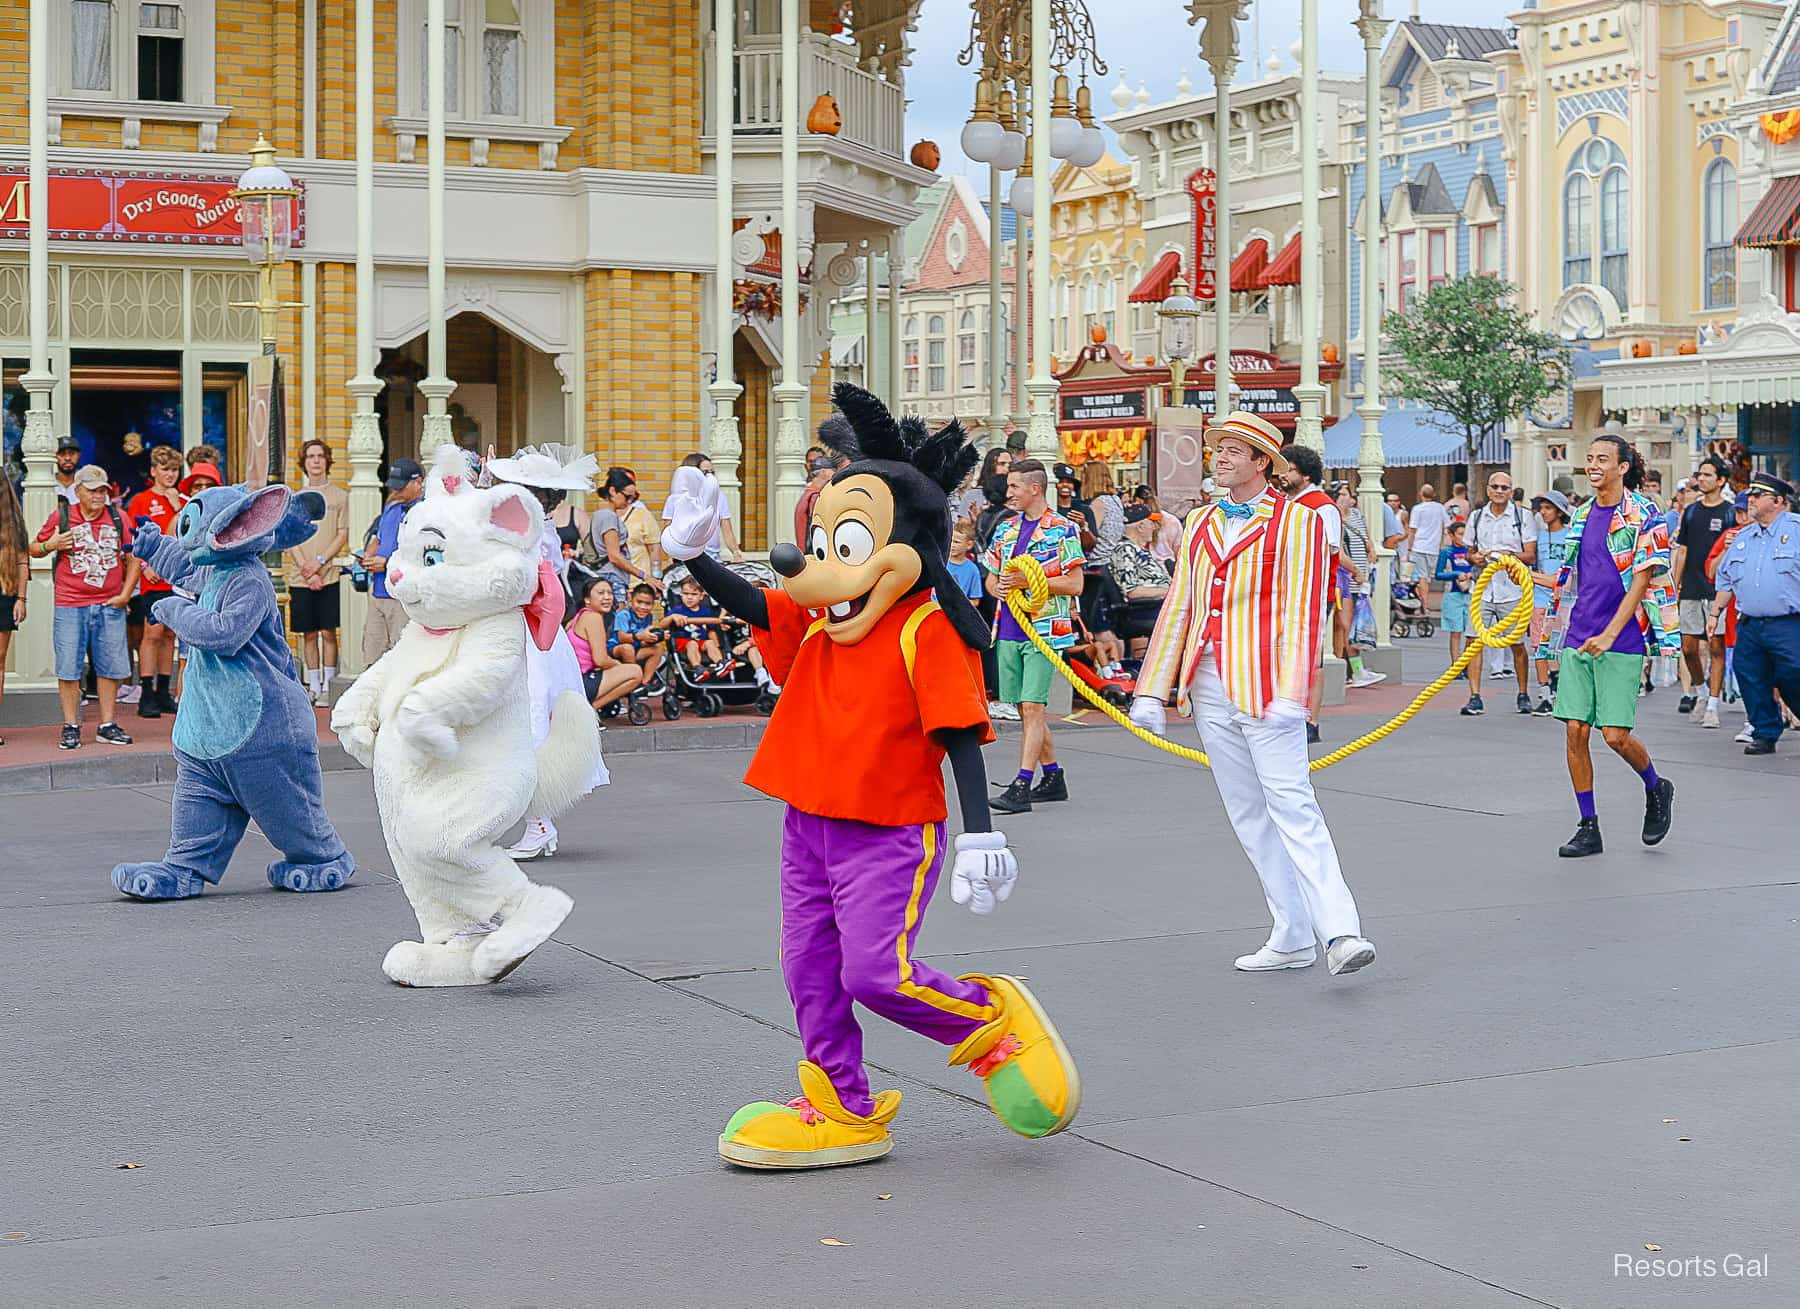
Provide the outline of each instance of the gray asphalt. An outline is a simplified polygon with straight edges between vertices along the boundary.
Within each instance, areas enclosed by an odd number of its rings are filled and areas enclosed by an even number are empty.
[[[739,1103],[792,1096],[797,1045],[775,961],[777,807],[739,785],[745,751],[620,757],[613,786],[565,823],[562,853],[537,871],[578,902],[560,937],[497,988],[406,992],[380,977],[381,955],[415,928],[382,846],[366,773],[328,775],[328,802],[365,868],[351,891],[308,899],[268,891],[253,835],[224,885],[197,902],[143,907],[111,893],[109,865],[161,851],[170,794],[165,786],[1,798],[0,938],[8,961],[0,1064],[0,1303],[28,1306],[615,1306],[1326,1305],[1367,1309],[1800,1305],[1794,1087],[1800,1078],[1799,907],[1793,837],[1800,741],[1772,759],[1745,759],[1726,732],[1691,728],[1664,691],[1646,702],[1644,736],[1678,791],[1675,832],[1653,852],[1637,843],[1642,788],[1616,759],[1598,762],[1606,856],[1574,864],[1554,857],[1574,821],[1555,722],[1428,712],[1392,741],[1320,776],[1321,795],[1380,960],[1358,977],[1235,975],[1229,961],[1262,941],[1267,913],[1206,775],[1105,730],[1063,735],[1076,801],[1007,823],[1023,868],[1018,893],[990,920],[937,901],[919,948],[952,973],[980,966],[1028,975],[1082,1064],[1086,1101],[1071,1131],[1040,1143],[1010,1137],[938,1046],[870,1020],[870,1056],[905,1095],[892,1156],[873,1165],[793,1176],[738,1173],[716,1160],[716,1132]],[[996,777],[1012,765],[1005,741],[988,752]]]

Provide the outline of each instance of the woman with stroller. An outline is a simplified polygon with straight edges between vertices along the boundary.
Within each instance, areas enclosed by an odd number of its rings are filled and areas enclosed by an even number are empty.
[[[636,491],[635,479],[629,470],[616,466],[608,470],[602,492],[604,504],[591,515],[589,532],[590,556],[598,561],[597,574],[607,580],[613,592],[616,608],[623,609],[629,601],[629,595],[635,584],[647,584],[658,595],[664,590],[661,581],[654,576],[648,560],[640,565],[631,558],[624,518],[631,511]]]

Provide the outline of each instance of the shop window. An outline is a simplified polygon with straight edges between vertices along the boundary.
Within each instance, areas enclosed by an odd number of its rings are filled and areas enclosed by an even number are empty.
[[[1563,284],[1565,288],[1590,281],[1592,274],[1593,202],[1591,181],[1584,175],[1576,173],[1565,182],[1563,211],[1564,245],[1564,269]]]
[[[485,111],[490,117],[520,117],[522,100],[520,80],[523,58],[523,30],[520,20],[518,0],[485,0],[486,19],[483,36]]]
[[[1501,273],[1500,233],[1498,224],[1485,224],[1474,228],[1473,243],[1475,270],[1479,274],[1497,276]]]
[[[1396,244],[1396,275],[1397,299],[1394,308],[1399,313],[1406,312],[1415,296],[1417,280],[1417,253],[1418,235],[1414,232],[1398,233]]]
[[[931,315],[928,321],[927,360],[927,388],[929,394],[936,395],[944,393],[947,389],[946,358],[946,321],[943,315]]]
[[[73,90],[84,92],[112,93],[114,87],[112,57],[112,6],[109,0],[73,0],[70,10],[71,38],[71,60],[70,85]]]
[[[1447,264],[1448,232],[1444,229],[1437,229],[1427,232],[1427,292],[1447,280]]]
[[[918,395],[920,387],[920,343],[918,338],[919,318],[914,315],[906,318],[904,325],[904,380],[905,390],[908,395]]]
[[[1737,301],[1736,272],[1737,258],[1733,240],[1738,224],[1737,183],[1735,167],[1728,159],[1714,159],[1705,171],[1703,184],[1705,309],[1733,308]]]
[[[445,0],[445,114],[464,120],[508,120],[530,124],[548,124],[554,115],[553,6],[548,0]],[[417,88],[402,112],[422,117],[429,101],[426,93],[428,45],[426,0],[400,0],[403,23],[419,34],[405,52],[414,68],[401,70],[403,87]]]
[[[127,101],[207,104],[211,99],[211,55],[214,0],[68,0],[65,5],[53,6],[66,16],[52,28],[53,95]]]
[[[1629,189],[1628,176],[1624,167],[1612,167],[1602,177],[1600,192],[1601,226],[1600,242],[1601,258],[1601,283],[1611,292],[1622,311],[1629,305]]]
[[[461,0],[444,0],[444,113],[452,115],[460,113],[461,103],[460,70],[462,51]],[[429,26],[422,16],[419,23],[418,102],[421,107],[429,105]]]
[[[137,49],[138,99],[179,103],[182,99],[183,31],[181,5],[172,3],[141,3],[136,6],[138,13]]]
[[[965,310],[959,318],[958,349],[958,387],[961,392],[973,392],[978,389],[977,316],[972,310]]]
[[[1597,136],[1584,144],[1571,159],[1564,177],[1563,206],[1564,287],[1596,280],[1610,291],[1621,310],[1629,306],[1630,237],[1629,220],[1630,184],[1624,154],[1615,143]],[[1597,271],[1594,255],[1598,251]]]
[[[1102,277],[1099,289],[1099,319],[1106,331],[1108,340],[1113,340],[1116,324],[1116,284],[1109,273]]]

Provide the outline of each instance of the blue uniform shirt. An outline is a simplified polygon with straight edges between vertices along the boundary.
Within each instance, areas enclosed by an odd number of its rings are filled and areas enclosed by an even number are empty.
[[[1766,527],[1752,521],[1740,529],[1719,564],[1716,587],[1733,592],[1741,616],[1763,618],[1800,614],[1800,517],[1788,511]]]

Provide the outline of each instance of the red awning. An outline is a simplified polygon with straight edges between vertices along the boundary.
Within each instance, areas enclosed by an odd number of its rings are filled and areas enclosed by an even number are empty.
[[[1778,178],[1735,235],[1735,246],[1759,248],[1800,244],[1800,175]]]
[[[1147,274],[1128,295],[1128,303],[1159,303],[1169,295],[1172,284],[1181,271],[1181,255],[1175,251],[1165,251],[1156,261]]]
[[[1270,262],[1262,278],[1264,286],[1296,286],[1300,281],[1301,238],[1297,233],[1284,246],[1274,260]]]
[[[1265,285],[1263,276],[1268,260],[1268,244],[1260,237],[1251,241],[1232,262],[1230,270],[1231,290],[1240,292],[1264,289]]]

